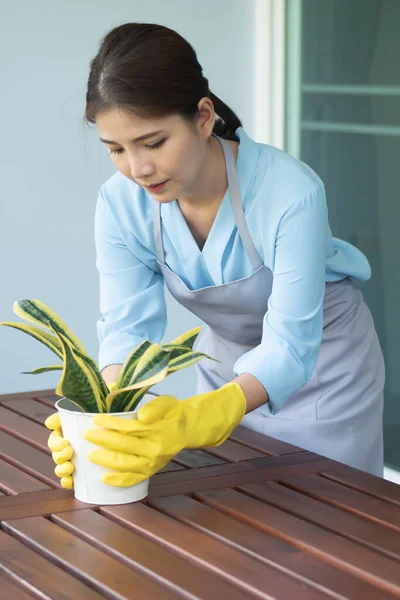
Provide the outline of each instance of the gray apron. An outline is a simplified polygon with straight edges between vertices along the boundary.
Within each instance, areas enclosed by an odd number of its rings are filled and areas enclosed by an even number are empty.
[[[385,370],[382,353],[371,314],[360,292],[349,277],[334,283],[326,283],[323,312],[323,335],[319,357],[310,380],[287,400],[283,407],[273,416],[267,404],[244,416],[241,424],[255,431],[271,436],[379,476],[383,475],[383,445],[382,422]],[[218,137],[224,152],[230,196],[238,233],[254,270],[250,276],[228,283],[191,290],[165,263],[161,229],[161,204],[154,200],[154,235],[157,260],[169,292],[178,302],[206,323],[195,344],[196,349],[218,359],[221,364],[204,358],[194,366],[197,376],[197,393],[215,390],[236,377],[233,367],[238,358],[261,343],[264,316],[272,289],[273,273],[263,263],[254,245],[244,216],[234,156],[230,145],[223,139]]]

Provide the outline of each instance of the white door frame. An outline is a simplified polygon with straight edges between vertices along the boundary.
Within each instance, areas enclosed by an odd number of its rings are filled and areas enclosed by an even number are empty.
[[[285,24],[286,0],[255,0],[254,22],[255,40],[255,79],[254,102],[254,118],[253,129],[255,133],[253,137],[257,142],[270,144],[284,150],[285,141]]]
[[[255,0],[254,24],[255,38],[255,76],[253,137],[257,142],[269,144],[284,150],[296,158],[300,158],[301,82],[301,36],[302,0]],[[384,478],[400,484],[400,471],[385,466]],[[292,32],[286,44],[286,30]]]

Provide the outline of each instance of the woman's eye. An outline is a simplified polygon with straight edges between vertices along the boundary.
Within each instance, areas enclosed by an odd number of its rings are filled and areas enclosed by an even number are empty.
[[[114,155],[121,154],[123,151],[123,149],[121,148],[113,150],[110,149],[109,154],[110,155]]]
[[[148,148],[152,150],[156,149],[162,146],[166,140],[164,139],[152,145],[146,145],[146,148]]]

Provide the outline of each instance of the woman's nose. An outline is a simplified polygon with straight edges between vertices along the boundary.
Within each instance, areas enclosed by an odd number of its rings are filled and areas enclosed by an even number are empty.
[[[130,157],[129,160],[129,166],[132,178],[137,181],[142,181],[155,173],[155,169],[153,164],[147,160],[148,161],[141,161],[140,158],[136,158]]]

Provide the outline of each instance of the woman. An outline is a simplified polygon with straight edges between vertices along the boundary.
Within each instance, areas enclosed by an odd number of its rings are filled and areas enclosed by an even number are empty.
[[[145,339],[160,341],[166,329],[164,282],[175,299],[207,323],[195,347],[221,361],[201,360],[196,366],[198,387],[196,396],[180,401],[171,396],[161,396],[140,409],[137,422],[99,414],[95,422],[102,428],[88,431],[86,438],[100,447],[90,454],[90,460],[111,469],[102,479],[111,485],[129,486],[153,475],[182,449],[220,445],[239,424],[381,476],[383,469],[382,425],[384,365],[371,314],[352,280],[369,280],[370,268],[366,257],[352,245],[331,237],[323,183],[309,167],[275,148],[254,142],[246,135],[236,114],[211,92],[192,47],[174,31],[158,25],[128,23],[109,32],[91,64],[87,93],[86,120],[95,124],[117,170],[100,190],[96,212],[96,245],[100,284],[102,317],[97,324],[100,344],[99,364],[106,383],[114,382],[129,351]],[[72,487],[71,449],[62,437],[57,415],[46,423],[54,431],[48,439],[63,486]]]

